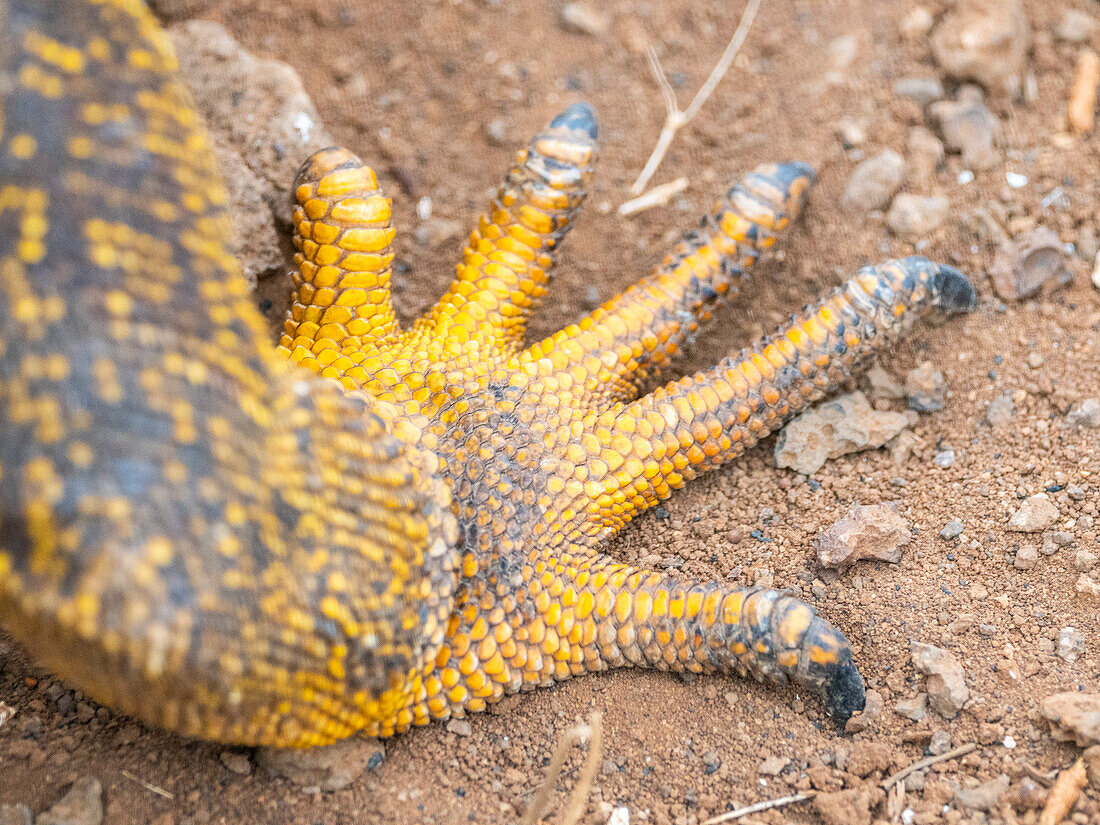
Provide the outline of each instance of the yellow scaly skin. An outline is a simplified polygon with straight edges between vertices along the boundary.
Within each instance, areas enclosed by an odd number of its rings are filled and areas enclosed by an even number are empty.
[[[928,307],[957,312],[973,306],[974,292],[961,273],[918,257],[867,269],[774,335],[711,369],[636,399],[640,382],[666,365],[799,210],[813,174],[803,163],[762,167],[720,200],[712,216],[648,277],[574,326],[524,348],[524,321],[547,290],[552,255],[580,208],[595,159],[596,121],[584,103],[568,108],[522,151],[473,235],[448,293],[406,331],[397,324],[390,297],[390,206],[371,171],[345,150],[326,150],[307,161],[297,183],[295,297],[278,350],[269,344],[238,265],[228,253],[223,191],[168,43],[145,7],[135,0],[7,0],[0,2],[0,76],[14,80],[0,116],[0,621],[44,663],[106,704],[182,733],[219,741],[294,746],[321,744],[360,730],[385,736],[431,720],[476,711],[503,695],[623,664],[796,681],[817,692],[840,724],[863,703],[863,685],[844,636],[801,602],[774,591],[695,581],[616,563],[598,551],[601,541],[698,474],[734,458],[907,330]]]

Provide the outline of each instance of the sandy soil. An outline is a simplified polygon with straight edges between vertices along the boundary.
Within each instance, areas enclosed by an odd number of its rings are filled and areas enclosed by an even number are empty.
[[[795,586],[850,637],[867,683],[885,698],[884,713],[861,735],[838,737],[813,699],[725,678],[622,672],[582,679],[507,701],[470,721],[469,736],[433,724],[386,743],[386,762],[342,792],[309,795],[260,771],[236,774],[222,762],[222,747],[186,742],[102,710],[33,667],[15,646],[0,646],[0,698],[20,711],[0,732],[0,800],[43,811],[78,777],[92,774],[103,780],[107,823],[503,823],[519,821],[561,732],[596,709],[603,713],[605,755],[589,803],[592,822],[606,822],[608,805],[629,807],[631,822],[692,824],[741,805],[807,788],[857,787],[863,780],[837,768],[861,742],[886,743],[892,771],[922,757],[934,731],[945,731],[954,745],[980,741],[977,752],[932,768],[905,801],[919,822],[1034,822],[1035,812],[963,812],[952,803],[952,788],[1007,774],[1015,787],[1029,764],[1043,773],[1069,765],[1077,749],[1053,741],[1036,708],[1043,697],[1061,690],[1100,690],[1100,609],[1075,593],[1075,551],[1096,548],[1098,429],[1074,432],[1063,427],[1065,412],[1077,399],[1100,394],[1100,294],[1088,284],[1091,262],[1070,256],[1076,284],[1043,300],[999,305],[987,275],[996,247],[970,233],[962,217],[977,207],[1008,216],[1012,234],[1041,224],[1073,245],[1098,233],[1097,139],[1055,146],[1077,47],[1052,39],[1050,29],[1069,5],[1096,11],[1086,0],[1026,3],[1035,39],[1028,65],[1034,84],[1031,99],[987,98],[1005,133],[998,163],[961,186],[956,155],[928,180],[907,179],[901,190],[948,197],[952,214],[918,249],[973,274],[983,300],[974,316],[918,332],[883,363],[899,379],[921,359],[934,362],[947,379],[945,410],[919,417],[916,450],[901,467],[883,450],[840,458],[809,479],[774,466],[771,439],[737,464],[698,481],[618,536],[609,551],[627,562],[681,559],[684,574]],[[424,310],[449,280],[463,237],[455,234],[432,247],[415,241],[417,199],[430,195],[435,219],[472,222],[515,149],[548,117],[576,98],[592,101],[601,116],[602,161],[585,215],[565,246],[552,296],[533,325],[532,337],[552,332],[643,274],[728,181],[762,161],[799,157],[818,165],[820,183],[802,224],[683,364],[685,371],[709,365],[865,263],[915,251],[890,233],[881,214],[844,213],[836,205],[857,161],[888,147],[904,154],[909,127],[929,123],[922,109],[891,91],[899,77],[937,77],[927,38],[903,39],[898,26],[911,4],[868,1],[766,3],[734,70],[668,153],[655,182],[687,175],[691,188],[667,206],[624,220],[614,213],[654,143],[665,111],[643,56],[655,44],[685,106],[735,28],[743,3],[606,3],[610,28],[598,37],[562,29],[557,2],[478,0],[367,2],[222,0],[191,4],[197,16],[223,23],[250,51],[294,65],[331,133],[373,164],[396,203],[399,307],[407,317]],[[865,562],[838,576],[816,568],[811,540],[854,503],[892,502],[918,532],[898,565]],[[908,720],[892,708],[925,688],[910,663],[911,640],[947,647],[963,661],[972,700],[956,719]],[[1012,565],[1017,548],[1043,539],[1006,531],[1019,499],[1047,489],[1075,543],[1021,571]],[[1082,632],[1087,651],[1072,663],[1054,655],[1052,642],[1066,625]],[[994,429],[983,422],[990,399],[1014,394],[1016,412],[1010,426]],[[742,821],[819,823],[812,806],[803,804]],[[862,124],[867,142],[847,150],[837,135],[842,117]],[[1079,804],[1074,822],[1100,822],[1100,793],[1091,789]],[[858,44],[852,62],[830,76],[838,38],[851,35]],[[576,780],[583,753],[577,749],[559,783],[560,800]],[[791,760],[777,777],[757,773],[768,756]],[[963,523],[964,535],[947,542],[938,533],[949,519]],[[950,446],[957,458],[947,470],[932,463],[934,452]],[[1022,189],[1006,186],[1006,170],[1028,177]],[[132,776],[166,789],[172,800],[150,792]],[[283,294],[271,282],[260,285],[268,297]],[[1040,204],[1058,186],[1065,197]]]

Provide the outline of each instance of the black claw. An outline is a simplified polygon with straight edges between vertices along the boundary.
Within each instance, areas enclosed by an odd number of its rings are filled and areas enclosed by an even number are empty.
[[[829,716],[833,718],[839,730],[843,731],[849,718],[856,712],[863,710],[865,703],[865,688],[863,680],[856,666],[850,660],[834,668],[830,681],[824,685],[824,705]]]
[[[776,183],[785,191],[789,190],[795,181],[801,178],[807,178],[812,184],[816,178],[816,172],[813,166],[807,163],[799,161],[790,161],[777,164],[774,175]]]
[[[977,308],[978,302],[976,290],[964,274],[952,267],[944,264],[937,264],[937,272],[935,278],[935,288],[939,296],[939,306],[948,313],[959,313],[972,312]]]
[[[574,130],[582,130],[594,141],[598,136],[598,127],[594,108],[588,102],[579,102],[571,105],[552,120],[550,124],[551,128],[565,127]]]

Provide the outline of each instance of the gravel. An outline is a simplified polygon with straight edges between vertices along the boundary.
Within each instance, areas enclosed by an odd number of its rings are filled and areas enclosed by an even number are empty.
[[[911,645],[912,661],[917,670],[925,675],[929,704],[932,709],[946,718],[954,718],[969,699],[969,693],[961,664],[953,653],[929,644],[914,642]]]
[[[905,170],[905,159],[899,154],[891,150],[886,150],[864,161],[855,168],[849,178],[841,199],[842,207],[849,212],[864,212],[885,208],[894,194],[901,185]]]
[[[887,215],[887,222],[892,231],[901,238],[909,240],[917,240],[930,234],[943,223],[949,213],[950,203],[946,198],[938,196],[924,196],[904,193],[896,196]]]
[[[1059,510],[1049,499],[1044,492],[1027,497],[1010,517],[1008,529],[1015,532],[1030,533],[1042,532],[1054,525],[1060,516]]]

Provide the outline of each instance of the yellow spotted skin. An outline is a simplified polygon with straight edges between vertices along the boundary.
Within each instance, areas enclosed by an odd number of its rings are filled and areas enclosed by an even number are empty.
[[[569,106],[520,153],[468,243],[450,289],[431,310],[404,330],[396,320],[389,289],[394,229],[375,175],[347,150],[329,149],[306,161],[296,185],[294,297],[279,346],[269,343],[239,267],[230,255],[222,186],[163,33],[137,0],[8,0],[0,3],[0,77],[11,78],[0,119],[0,621],[43,662],[102,702],[181,733],[226,742],[306,747],[361,731],[385,736],[428,721],[479,710],[503,695],[624,664],[799,682],[819,694],[840,724],[863,703],[863,686],[845,637],[802,602],[775,591],[696,581],[616,563],[598,551],[601,541],[698,474],[734,458],[903,333],[928,309],[970,309],[975,293],[961,273],[918,257],[869,268],[776,333],[715,367],[637,398],[639,385],[669,363],[800,209],[813,172],[802,163],[765,166],[745,178],[650,276],[579,323],[537,343],[524,344],[525,320],[548,290],[553,254],[578,213],[596,157],[596,124],[587,104]]]

